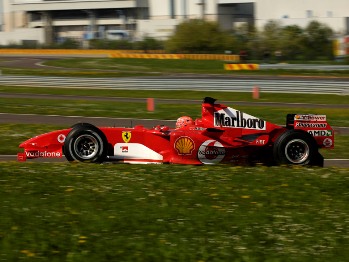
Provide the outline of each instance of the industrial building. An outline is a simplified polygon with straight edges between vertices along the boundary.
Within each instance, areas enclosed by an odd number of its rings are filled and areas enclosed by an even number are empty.
[[[257,28],[261,28],[270,20],[278,21],[281,25],[298,25],[304,28],[311,20],[316,20],[329,26],[339,35],[349,34],[349,17],[348,0],[220,0],[0,0],[0,45],[5,45],[11,43],[23,43],[23,41],[31,41],[48,44],[61,41],[67,38],[73,38],[81,41],[96,38],[139,40],[147,36],[165,40],[171,35],[178,24],[187,19],[201,18],[211,21],[216,21],[223,30],[230,30],[244,23],[255,25]]]

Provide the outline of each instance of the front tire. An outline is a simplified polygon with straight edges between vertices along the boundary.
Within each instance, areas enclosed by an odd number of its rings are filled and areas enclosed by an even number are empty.
[[[83,126],[85,125],[76,125],[70,132],[67,136],[63,147],[63,151],[68,161],[91,162],[95,163],[99,163],[103,162],[106,158],[107,154],[107,150],[108,144],[105,136],[101,130],[91,125]]]
[[[288,130],[284,133],[280,135],[274,144],[273,153],[274,158],[277,164],[305,165],[312,165],[316,161],[318,154],[319,156],[317,145],[315,141],[311,135],[303,131],[297,130]]]

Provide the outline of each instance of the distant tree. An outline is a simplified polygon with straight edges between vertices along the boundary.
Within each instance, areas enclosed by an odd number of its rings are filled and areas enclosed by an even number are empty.
[[[268,51],[271,52],[280,49],[280,43],[279,38],[280,40],[280,34],[282,30],[282,28],[279,23],[276,22],[271,20],[266,23],[263,29],[262,40],[263,43],[262,48],[264,51]]]
[[[143,40],[135,43],[135,49],[142,50],[146,52],[150,50],[162,50],[164,47],[163,41],[161,41],[151,37],[145,37]]]
[[[275,21],[269,21],[263,28],[263,30],[255,33],[254,38],[249,40],[247,46],[255,47],[254,53],[259,55],[260,58],[268,54],[269,58],[274,57],[276,52],[282,54],[282,58],[294,60],[299,59],[328,59],[332,58],[332,40],[333,32],[329,27],[316,21],[310,22],[306,28],[302,28],[296,25],[294,25],[283,27]]]
[[[333,33],[332,29],[328,27],[328,26],[317,21],[311,21],[305,29],[303,39],[303,44],[305,48],[306,55],[308,59],[315,59],[321,57],[332,58],[332,41]]]
[[[220,30],[218,24],[213,22],[204,21],[204,20],[195,19],[186,21],[178,25],[176,29],[174,34],[170,37],[166,43],[165,47],[168,52],[182,52],[189,53],[208,52],[213,53],[224,52],[224,50],[231,50],[235,42],[233,36],[227,33]]]
[[[255,59],[259,56],[261,47],[260,44],[259,37],[259,33],[256,29],[256,28],[246,23],[246,24],[239,25],[241,26],[235,28],[233,32],[236,39],[235,50],[234,50],[237,55],[240,51],[245,51],[247,54],[247,58],[250,59]]]
[[[133,45],[130,41],[126,40],[117,40],[99,39],[92,39],[94,40],[90,40],[90,49],[101,49],[116,50],[133,49]]]
[[[280,44],[280,50],[284,59],[295,59],[300,56],[304,55],[305,51],[304,47],[302,44],[304,30],[300,27],[296,25],[291,25],[282,28],[280,34],[280,40],[279,38]]]
[[[64,49],[76,49],[80,48],[80,42],[74,39],[70,38],[66,38],[63,42],[59,43],[55,43],[51,45],[47,46],[43,46],[43,48],[47,48]]]

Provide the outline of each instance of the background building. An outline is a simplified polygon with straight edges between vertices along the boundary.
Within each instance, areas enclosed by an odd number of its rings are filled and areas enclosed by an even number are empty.
[[[316,20],[329,26],[339,35],[349,34],[349,17],[348,0],[220,0],[0,0],[0,44],[3,45],[11,43],[34,42],[49,44],[62,41],[67,38],[73,38],[81,41],[96,38],[120,39],[125,38],[135,40],[141,39],[147,36],[161,39],[165,39],[172,34],[177,24],[186,19],[201,18],[212,21],[217,21],[222,29],[230,30],[245,23],[261,28],[270,20],[277,20],[282,26],[294,24],[304,27],[312,20]]]

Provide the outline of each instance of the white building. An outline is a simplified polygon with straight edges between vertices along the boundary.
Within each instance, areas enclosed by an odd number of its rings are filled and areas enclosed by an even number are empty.
[[[186,19],[199,18],[218,22],[222,29],[229,30],[242,23],[250,23],[260,28],[270,20],[279,21],[283,26],[296,24],[304,28],[311,20],[316,20],[329,26],[340,35],[349,34],[349,0],[0,0],[0,40],[0,44],[7,44],[11,42],[22,42],[23,40],[36,41],[40,43],[51,43],[65,38],[88,39],[95,37],[106,37],[108,32],[120,32],[124,30],[130,38],[139,39],[147,36],[165,39],[172,33],[176,25]]]

